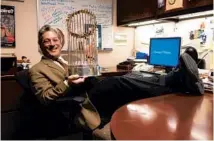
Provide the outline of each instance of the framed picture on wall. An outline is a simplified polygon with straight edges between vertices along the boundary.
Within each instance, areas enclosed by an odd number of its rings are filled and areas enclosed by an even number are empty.
[[[96,27],[96,42],[98,50],[102,50],[102,25],[98,24]],[[85,31],[86,33],[90,32],[91,28],[91,25],[90,24],[86,24],[85,27]]]
[[[10,47],[14,48],[16,44],[15,39],[15,8],[16,7],[12,6],[1,5],[1,47],[6,48],[12,48]]]
[[[5,1],[15,1],[20,2],[24,2],[24,0],[2,0]]]
[[[114,42],[116,46],[126,46],[127,45],[127,41],[128,39],[127,34],[123,33],[115,33],[114,36]]]

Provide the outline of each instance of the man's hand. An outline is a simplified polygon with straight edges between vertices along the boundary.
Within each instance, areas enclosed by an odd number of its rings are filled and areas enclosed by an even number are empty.
[[[84,82],[85,81],[85,77],[81,77],[78,75],[70,75],[68,78],[68,83],[69,85],[74,84],[79,84]]]

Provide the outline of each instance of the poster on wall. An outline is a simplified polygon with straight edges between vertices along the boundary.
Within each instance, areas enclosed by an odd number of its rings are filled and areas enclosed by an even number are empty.
[[[12,47],[14,48],[15,46],[15,10],[14,6],[11,6],[1,5],[1,47],[9,48]]]
[[[5,1],[15,1],[20,2],[24,2],[24,0],[2,0]]]
[[[97,43],[96,44],[98,45],[96,45],[98,49],[102,49],[102,25],[97,25],[96,30],[96,39]],[[87,33],[91,30],[93,29],[91,27],[94,25],[90,24],[86,24],[85,27],[85,33]]]
[[[114,38],[114,42],[116,46],[123,46],[127,45],[127,34],[123,33],[115,33]]]

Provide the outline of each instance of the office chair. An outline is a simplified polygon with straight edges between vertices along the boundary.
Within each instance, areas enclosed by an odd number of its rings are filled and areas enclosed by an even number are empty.
[[[198,59],[198,68],[201,69],[206,69],[206,63],[205,59]]]
[[[192,46],[188,46],[185,51],[185,53],[189,54],[196,62],[198,66],[199,69],[205,69],[206,67],[206,63],[204,59],[203,58],[201,59],[198,58],[198,54],[197,50],[193,47]]]
[[[24,90],[23,96],[21,100],[21,112],[22,116],[21,125],[25,124],[23,125],[26,127],[20,129],[17,135],[14,139],[39,139],[43,138],[48,139],[54,139],[60,136],[67,135],[71,133],[78,133],[78,132],[82,133],[83,139],[90,139],[109,140],[111,139],[110,134],[110,129],[109,122],[102,127],[95,130],[91,132],[83,131],[79,131],[82,129],[75,128],[73,121],[74,117],[79,110],[80,107],[78,105],[85,101],[84,97],[79,96],[73,97],[63,97],[56,100],[54,104],[50,107],[45,107],[38,101],[36,97],[32,92],[30,87],[29,82],[28,70],[23,70],[15,74],[16,80],[21,86]],[[86,85],[85,89],[89,90],[98,80],[90,76],[86,81],[87,85]],[[63,111],[68,113],[67,117],[63,116]]]
[[[75,113],[79,108],[78,104],[82,103],[85,99],[82,97],[66,97],[57,99],[51,106],[45,106],[41,104],[40,103],[32,92],[30,87],[29,82],[28,70],[23,70],[21,71],[16,73],[16,77],[15,75],[16,80],[21,86],[24,89],[24,93],[21,99],[21,109],[20,107],[21,115],[21,126],[19,131],[15,136],[14,138],[19,139],[36,139],[40,138],[51,139],[58,138],[56,137],[67,135],[70,133],[74,133],[79,132],[78,129],[74,128],[73,123],[71,122],[74,117]],[[67,115],[65,114],[67,111]]]

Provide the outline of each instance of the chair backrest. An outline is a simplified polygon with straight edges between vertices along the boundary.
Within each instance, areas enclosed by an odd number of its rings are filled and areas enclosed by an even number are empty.
[[[32,139],[40,137],[51,138],[52,138],[59,135],[62,130],[63,133],[63,128],[66,128],[66,125],[62,125],[64,124],[62,120],[64,120],[62,116],[60,115],[63,113],[58,113],[52,108],[47,107],[41,104],[34,94],[31,89],[29,73],[29,70],[23,70],[21,71],[16,73],[15,77],[17,82],[19,83],[24,90],[24,92],[23,96],[20,100],[21,106],[20,110],[23,118],[22,126],[23,126],[21,130],[23,135],[21,135],[20,139]]]
[[[197,64],[198,60],[198,53],[196,49],[194,47],[190,46],[186,48],[185,53],[189,54],[195,61]]]
[[[21,103],[22,101],[24,104],[25,105],[28,107],[33,106],[34,110],[36,109],[38,110],[42,108],[41,104],[39,102],[34,94],[31,89],[30,82],[29,74],[29,70],[25,69],[25,70],[20,71],[16,73],[15,78],[18,83],[24,90],[24,93],[22,99]]]
[[[29,72],[26,68],[26,70],[24,70],[17,72],[15,76],[16,80],[21,86],[24,90],[30,90],[29,79]]]
[[[197,61],[198,65],[198,68],[201,69],[206,69],[206,63],[205,59],[198,59],[198,63]]]
[[[186,48],[185,53],[189,54],[196,62],[198,66],[198,68],[203,69],[207,68],[206,67],[206,63],[204,59],[199,59],[198,57],[198,53],[196,49],[194,47],[190,46]]]
[[[29,70],[23,70],[16,73],[15,78],[17,82],[24,90],[24,92],[21,98],[20,99],[20,113],[21,117],[20,126],[19,132],[17,134],[16,139],[34,139],[39,138],[45,136],[41,131],[44,129],[42,124],[44,124],[44,120],[42,120],[43,116],[43,112],[41,110],[42,108],[35,96],[32,92],[30,87]]]

